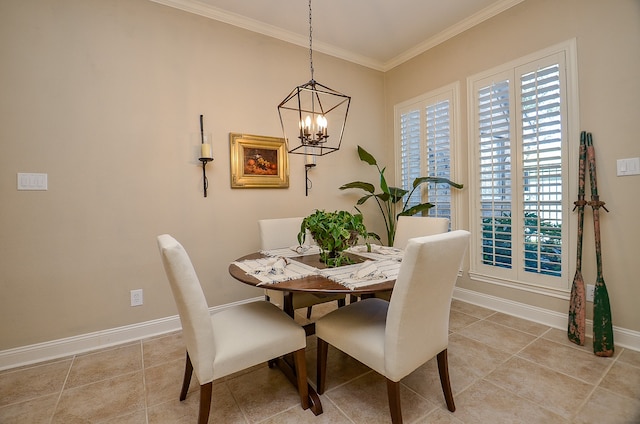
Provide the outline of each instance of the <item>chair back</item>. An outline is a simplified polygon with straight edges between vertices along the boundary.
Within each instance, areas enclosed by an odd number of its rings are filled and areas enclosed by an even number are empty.
[[[261,244],[261,250],[275,249],[299,245],[297,237],[300,230],[303,217],[292,217],[290,218],[264,219],[258,221]],[[312,244],[312,238],[308,232],[304,244]]]
[[[459,230],[441,234],[411,239],[408,243],[390,301],[385,330],[385,366],[387,377],[396,382],[448,347],[448,328],[451,299],[457,276],[469,242],[469,231]]]
[[[445,218],[416,216],[400,216],[398,219],[393,246],[397,248],[404,249],[406,246],[409,239],[412,238],[433,235],[448,232],[449,228],[449,219]]]
[[[183,336],[192,365],[200,384],[204,384],[213,380],[213,359],[215,355],[215,348],[213,334],[213,327],[207,303],[201,286],[188,254],[180,243],[168,234],[157,236],[158,245],[161,255],[163,264],[179,314],[182,326]]]

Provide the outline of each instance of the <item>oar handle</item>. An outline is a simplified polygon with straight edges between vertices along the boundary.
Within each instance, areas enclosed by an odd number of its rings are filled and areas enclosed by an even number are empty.
[[[595,209],[602,207],[605,211],[609,212],[605,206],[605,202],[600,201],[598,194],[597,183],[596,167],[595,156],[595,151],[593,145],[592,136],[591,132],[586,134],[587,155],[589,170],[591,190],[591,200],[589,203],[590,206]]]

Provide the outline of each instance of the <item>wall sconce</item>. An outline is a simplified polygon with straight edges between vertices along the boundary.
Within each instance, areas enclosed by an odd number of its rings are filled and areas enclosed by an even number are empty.
[[[312,183],[308,176],[309,171],[316,166],[316,156],[314,155],[305,155],[305,196],[308,196],[309,191],[312,187]]]
[[[203,115],[200,115],[200,121],[201,143],[201,151],[199,160],[202,164],[203,175],[204,197],[207,197],[208,181],[206,174],[206,163],[213,161],[212,151],[212,147],[210,141],[211,136],[209,135],[205,136],[203,129]]]

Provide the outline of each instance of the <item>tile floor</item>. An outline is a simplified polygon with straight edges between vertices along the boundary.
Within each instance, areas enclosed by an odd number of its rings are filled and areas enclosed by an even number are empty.
[[[405,423],[613,423],[640,423],[640,352],[617,347],[613,358],[598,358],[592,354],[590,343],[581,348],[567,341],[566,332],[454,300],[450,320],[449,364],[457,411],[453,413],[447,412],[439,382],[435,361],[431,361],[401,381],[403,414]],[[199,400],[197,383],[193,383],[185,403],[178,400],[184,363],[184,354],[180,332],[81,355],[0,372],[0,423],[66,423],[116,423],[120,424],[195,423]],[[300,408],[295,390],[277,369],[270,369],[264,364],[214,383],[214,396],[210,423],[390,423],[384,378],[333,348],[329,354],[327,392],[321,396],[324,413],[318,416]],[[316,340],[313,336],[308,339],[307,356],[309,377],[313,383],[315,376]],[[327,306],[314,307],[314,316],[327,312]]]

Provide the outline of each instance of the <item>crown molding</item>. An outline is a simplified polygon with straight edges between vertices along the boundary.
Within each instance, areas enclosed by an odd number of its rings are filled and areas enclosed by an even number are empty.
[[[426,51],[520,3],[525,0],[503,0],[497,2],[434,36],[400,54],[386,63],[354,52],[339,48],[331,44],[314,41],[314,50],[329,55],[379,71],[385,72],[401,64]],[[153,2],[191,13],[225,23],[303,47],[308,48],[309,37],[294,33],[247,17],[226,11],[203,3],[196,0],[148,0]]]
[[[504,0],[494,3],[490,6],[463,20],[419,44],[409,49],[382,65],[383,71],[387,71],[442,43],[483,22],[499,14],[524,1],[525,0]]]

